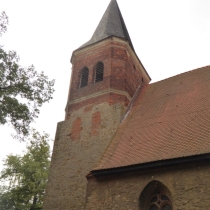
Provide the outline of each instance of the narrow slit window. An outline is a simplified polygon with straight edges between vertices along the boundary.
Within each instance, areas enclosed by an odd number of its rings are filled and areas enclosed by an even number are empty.
[[[86,67],[82,69],[80,83],[80,88],[87,86],[88,84],[89,69]]]
[[[104,72],[104,64],[102,62],[98,62],[96,66],[95,79],[95,83],[98,82],[102,81],[103,80]]]

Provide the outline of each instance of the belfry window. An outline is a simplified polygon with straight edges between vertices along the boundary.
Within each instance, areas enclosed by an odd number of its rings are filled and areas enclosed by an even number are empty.
[[[104,64],[102,62],[98,62],[96,66],[95,77],[95,83],[102,81],[103,81],[104,71]]]
[[[88,84],[89,69],[86,67],[85,66],[82,70],[81,74],[80,83],[80,88],[87,86]]]

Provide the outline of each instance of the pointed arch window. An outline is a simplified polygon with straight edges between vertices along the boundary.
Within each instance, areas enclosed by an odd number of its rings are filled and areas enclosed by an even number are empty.
[[[80,88],[87,86],[88,84],[89,69],[86,67],[85,66],[82,70],[81,74],[80,83]]]
[[[96,66],[95,77],[95,83],[102,81],[103,81],[104,73],[104,66],[103,62],[98,62]]]
[[[139,204],[140,209],[147,210],[173,210],[171,199],[171,194],[169,190],[165,185],[155,179],[148,184],[147,185],[142,192],[139,199],[140,203]]]

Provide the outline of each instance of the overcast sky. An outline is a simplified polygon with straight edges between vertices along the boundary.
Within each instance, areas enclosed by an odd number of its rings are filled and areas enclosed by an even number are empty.
[[[16,50],[20,58],[20,63],[24,66],[34,65],[37,71],[42,71],[52,79],[56,79],[54,96],[50,103],[44,105],[42,109],[39,117],[33,125],[38,131],[45,131],[50,134],[52,139],[54,138],[57,122],[62,121],[65,115],[64,110],[66,103],[70,78],[71,68],[70,59],[72,51],[79,47],[90,39],[102,16],[110,1],[111,0],[19,0],[0,0],[0,5],[1,11],[5,11],[9,18],[8,30],[0,39],[0,43],[7,50]],[[117,0],[135,49],[138,56],[152,79],[152,83],[190,70],[205,66],[210,64],[210,0]],[[11,138],[12,129],[7,126],[0,126],[0,137],[1,141],[0,148],[0,171],[1,169],[1,160],[11,153],[16,154],[22,151],[25,145]]]

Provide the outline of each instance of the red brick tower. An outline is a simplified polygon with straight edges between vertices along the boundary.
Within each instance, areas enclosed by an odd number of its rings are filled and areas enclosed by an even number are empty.
[[[126,108],[127,107],[137,88],[149,83],[150,79],[146,71],[135,53],[133,46],[118,6],[116,0],[112,0],[102,18],[92,37],[89,41],[73,52],[71,60],[72,64],[72,71],[71,80],[67,104],[65,121],[58,123],[52,158],[48,184],[46,190],[44,209],[49,210],[59,209],[66,210],[76,210],[84,208],[86,196],[87,181],[85,176],[94,166],[98,162],[109,143],[118,126]]]

